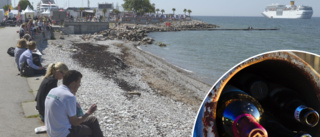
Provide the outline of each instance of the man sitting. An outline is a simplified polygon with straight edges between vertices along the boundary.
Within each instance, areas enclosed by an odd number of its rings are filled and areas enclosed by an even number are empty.
[[[19,65],[18,67],[21,72],[22,75],[29,76],[33,76],[34,74],[39,75],[44,75],[46,72],[45,68],[41,66],[40,59],[36,62],[35,63],[33,57],[32,53],[36,48],[36,43],[33,41],[32,41],[27,44],[28,48],[28,50],[25,50],[21,55],[19,58]],[[29,74],[24,74],[24,68],[29,68],[30,72]]]
[[[45,124],[47,128],[47,132],[50,137],[74,137],[85,136],[102,137],[103,135],[102,130],[101,132],[100,126],[97,119],[93,116],[90,117],[88,116],[95,112],[97,108],[96,104],[93,104],[83,116],[77,117],[77,105],[75,96],[77,91],[80,86],[82,75],[79,71],[71,70],[64,75],[63,80],[63,84],[58,87],[52,89],[48,94],[45,101]]]

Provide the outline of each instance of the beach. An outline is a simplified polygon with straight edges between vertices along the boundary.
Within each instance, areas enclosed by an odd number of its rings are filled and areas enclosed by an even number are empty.
[[[49,40],[38,45],[44,55],[42,64],[46,65],[55,62],[63,62],[67,64],[69,68],[80,71],[83,75],[81,86],[77,93],[77,100],[85,112],[90,105],[96,103],[99,109],[93,114],[98,118],[102,130],[105,136],[190,136],[199,107],[211,86],[204,83],[194,77],[193,74],[172,65],[161,59],[139,49],[139,45],[144,46],[136,41],[110,40],[99,40],[92,38],[84,39],[84,35],[64,35],[60,32],[54,32],[56,40]]]

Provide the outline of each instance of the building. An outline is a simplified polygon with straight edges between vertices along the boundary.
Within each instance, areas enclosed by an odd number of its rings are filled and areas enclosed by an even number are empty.
[[[12,0],[0,0],[0,9],[4,9],[3,8],[5,5],[9,5],[13,3],[10,1]],[[13,6],[14,5],[12,5],[12,6]]]
[[[87,8],[89,7],[68,7],[66,10],[67,14],[68,14],[73,17],[76,18],[81,16],[81,13],[82,15],[82,17],[90,16],[94,16],[98,18],[103,17],[109,18],[110,15],[108,15],[112,12],[113,8],[113,4],[109,4],[105,3],[106,4],[98,4],[98,7],[93,7]],[[104,15],[103,10],[106,9],[106,13]],[[82,13],[80,11],[80,8],[84,8],[83,9]],[[96,11],[94,14],[94,10]]]
[[[96,15],[97,17],[104,16],[102,17],[106,16],[104,17],[109,18],[109,15],[112,11],[114,9],[113,4],[103,3],[105,4],[98,4],[98,7],[96,11]],[[104,14],[103,10],[106,9],[106,13]]]
[[[94,16],[93,11],[94,13],[94,9],[96,9],[96,7],[94,8],[83,7],[82,6],[83,10],[81,14],[80,7],[68,7],[66,10],[67,14],[73,17],[73,18],[77,18],[83,16],[81,17],[86,17],[87,15],[92,16]]]

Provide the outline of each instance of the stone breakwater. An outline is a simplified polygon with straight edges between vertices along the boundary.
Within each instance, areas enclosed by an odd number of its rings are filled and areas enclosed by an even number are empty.
[[[88,109],[91,104],[97,103],[98,109],[94,114],[98,119],[105,136],[190,136],[196,115],[203,98],[211,87],[193,78],[191,74],[179,69],[152,55],[138,49],[136,46],[140,41],[119,41],[117,37],[112,40],[102,35],[102,33],[94,35],[64,35],[56,32],[56,40],[49,40],[41,46],[45,46],[43,53],[44,65],[54,62],[63,62],[67,64],[70,69],[74,69],[80,71],[83,75],[81,86],[77,94],[77,99],[84,111]],[[124,27],[124,24],[114,31],[117,33]]]
[[[162,32],[175,31],[196,30],[203,30],[213,28],[218,28],[219,26],[211,24],[209,24],[196,20],[192,20],[194,21],[184,21],[172,23],[169,27],[167,23],[152,24],[146,25],[125,24],[121,24],[115,27],[97,33],[91,34],[82,35],[82,39],[87,41],[92,40],[96,41],[113,40],[118,40],[131,41],[138,42],[137,45],[144,44],[151,44],[155,41],[151,38],[147,37],[147,34],[151,32]],[[160,46],[167,46],[163,43],[156,43]]]

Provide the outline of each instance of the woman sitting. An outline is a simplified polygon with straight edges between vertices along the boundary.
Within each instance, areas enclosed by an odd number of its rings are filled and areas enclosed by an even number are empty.
[[[15,49],[14,52],[15,61],[17,65],[19,71],[20,71],[19,66],[19,59],[22,53],[27,50],[27,41],[24,39],[22,39],[18,41],[18,44]]]
[[[46,71],[44,67],[41,66],[41,64],[38,66],[33,63],[32,51],[36,49],[36,43],[33,41],[32,41],[28,43],[28,49],[22,53],[22,54],[19,59],[19,69],[22,75],[26,76],[32,76],[33,74],[44,75]],[[25,74],[25,70],[28,70],[28,74],[26,75]]]
[[[38,92],[35,100],[37,101],[36,109],[39,111],[39,114],[42,121],[44,120],[45,104],[45,100],[47,95],[51,89],[57,87],[57,82],[62,79],[64,75],[68,70],[68,67],[63,63],[59,62],[55,64],[50,64],[47,69],[47,71],[41,84],[38,90]]]

